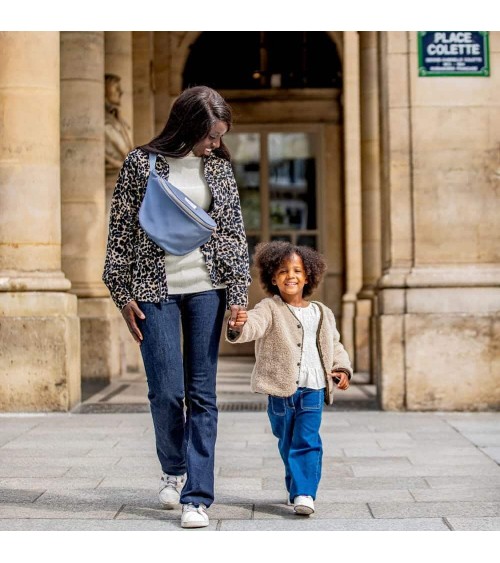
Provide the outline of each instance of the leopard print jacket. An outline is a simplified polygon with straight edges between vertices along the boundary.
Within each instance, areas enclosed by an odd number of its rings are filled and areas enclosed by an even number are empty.
[[[108,239],[103,278],[114,302],[120,310],[132,300],[144,301],[157,303],[168,299],[167,277],[165,269],[164,250],[154,243],[140,226],[138,218],[139,209],[145,193],[149,174],[148,153],[137,147],[128,154],[119,173],[111,203]],[[205,158],[204,175],[212,194],[212,201],[208,212],[218,226],[209,241],[200,247],[213,285],[225,284],[228,308],[234,304],[247,307],[248,286],[250,282],[248,250],[237,187],[230,162],[213,154]],[[155,168],[163,178],[168,179],[169,169],[166,157],[158,155]]]

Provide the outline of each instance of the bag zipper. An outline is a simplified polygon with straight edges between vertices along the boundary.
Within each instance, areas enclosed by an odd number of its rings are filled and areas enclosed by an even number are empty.
[[[158,177],[160,180],[160,184],[169,197],[175,200],[183,211],[188,215],[195,221],[202,226],[211,231],[215,231],[215,228],[208,224],[195,214],[193,210],[188,207],[183,201],[179,199],[176,195],[170,188],[165,180],[158,175]]]

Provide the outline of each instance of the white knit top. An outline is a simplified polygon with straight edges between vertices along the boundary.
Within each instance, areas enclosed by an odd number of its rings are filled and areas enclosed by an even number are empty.
[[[303,327],[304,337],[302,345],[302,355],[299,376],[298,386],[314,389],[323,389],[325,386],[325,378],[316,341],[320,317],[320,310],[316,304],[311,303],[306,307],[297,307],[288,305]]]
[[[202,251],[198,248],[185,256],[176,256],[166,253],[165,262],[169,294],[196,293],[213,289]],[[211,202],[211,193],[203,173],[203,159],[190,152],[185,158],[168,158],[169,170],[169,181],[183,192],[199,206],[207,212]],[[226,285],[219,285],[216,289],[224,288]]]

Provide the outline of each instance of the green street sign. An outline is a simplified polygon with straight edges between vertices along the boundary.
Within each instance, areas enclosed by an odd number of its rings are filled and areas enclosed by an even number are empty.
[[[490,76],[489,57],[489,31],[418,31],[417,35],[419,70],[419,76],[423,77],[440,76],[477,76],[486,77]]]

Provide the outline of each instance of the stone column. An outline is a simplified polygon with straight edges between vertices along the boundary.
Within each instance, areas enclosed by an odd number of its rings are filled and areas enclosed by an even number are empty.
[[[101,380],[107,382],[120,375],[118,320],[108,291],[101,280],[104,262],[107,220],[105,206],[104,139],[104,32],[61,32],[61,183],[62,205],[62,263],[64,272],[72,282],[72,292],[78,296],[78,310],[81,321],[81,363],[83,380]]]
[[[115,74],[121,78],[121,87],[123,91],[120,104],[121,117],[132,127],[134,123],[133,78],[133,43],[131,31],[112,31],[105,33],[105,74]],[[115,306],[114,310],[120,329],[120,336],[119,343],[122,371],[137,371],[142,365],[139,348],[132,338],[119,312]],[[106,216],[109,220],[110,204],[119,170],[106,170]],[[132,131],[133,142],[136,146],[135,131]]]
[[[133,61],[132,57],[133,51],[131,31],[112,31],[110,32],[105,32],[105,72],[118,75],[121,79],[121,85],[123,92],[121,100],[121,110],[122,116],[131,126],[134,122],[133,109]]]
[[[361,139],[361,148],[362,210],[363,286],[359,295],[356,323],[357,335],[363,335],[363,340],[358,342],[357,359],[364,367],[363,371],[370,371],[373,378],[376,374],[375,361],[377,351],[372,313],[376,306],[376,295],[375,288],[381,272],[380,177],[380,140],[377,32],[369,31],[360,33],[360,61]]]
[[[417,76],[418,57],[415,32],[382,32],[380,93],[382,108],[382,216],[383,234],[382,275],[377,284],[377,339],[380,351],[380,373],[381,405],[386,409],[429,410],[476,410],[497,409],[500,402],[500,277],[499,184],[500,106],[493,101],[500,86],[499,74],[480,80],[474,77],[426,78]],[[496,68],[500,60],[500,32],[491,32],[491,68]]]
[[[154,135],[155,105],[154,94],[155,87],[153,67],[154,53],[154,32],[133,32],[133,98],[134,104],[133,111],[134,121],[133,126],[135,142],[139,145],[146,143],[151,140]]]
[[[179,76],[178,91],[174,90],[171,77],[174,75],[173,67],[175,45],[181,41],[180,32],[174,32],[156,31],[154,34],[154,64],[153,64],[155,80],[155,134],[159,133],[165,125],[175,96],[179,94],[182,88],[182,80]]]
[[[133,76],[132,53],[132,32],[105,32],[105,64],[104,73],[115,74],[121,78],[121,87],[123,91],[120,109],[123,118],[131,127],[133,124]],[[106,174],[106,206],[107,216],[109,216],[109,210],[112,194],[119,170],[108,170]]]
[[[0,411],[68,411],[80,401],[80,332],[76,297],[67,292],[71,285],[61,271],[60,134],[59,32],[1,32],[0,37],[0,104],[2,108],[0,120],[0,261]]]
[[[361,232],[361,178],[360,147],[359,82],[359,41],[357,32],[344,32],[344,56],[343,67],[344,89],[344,159],[345,181],[346,261],[346,290],[343,296],[341,337],[356,370],[359,371],[356,350],[355,322],[357,294],[361,287],[362,277]]]

